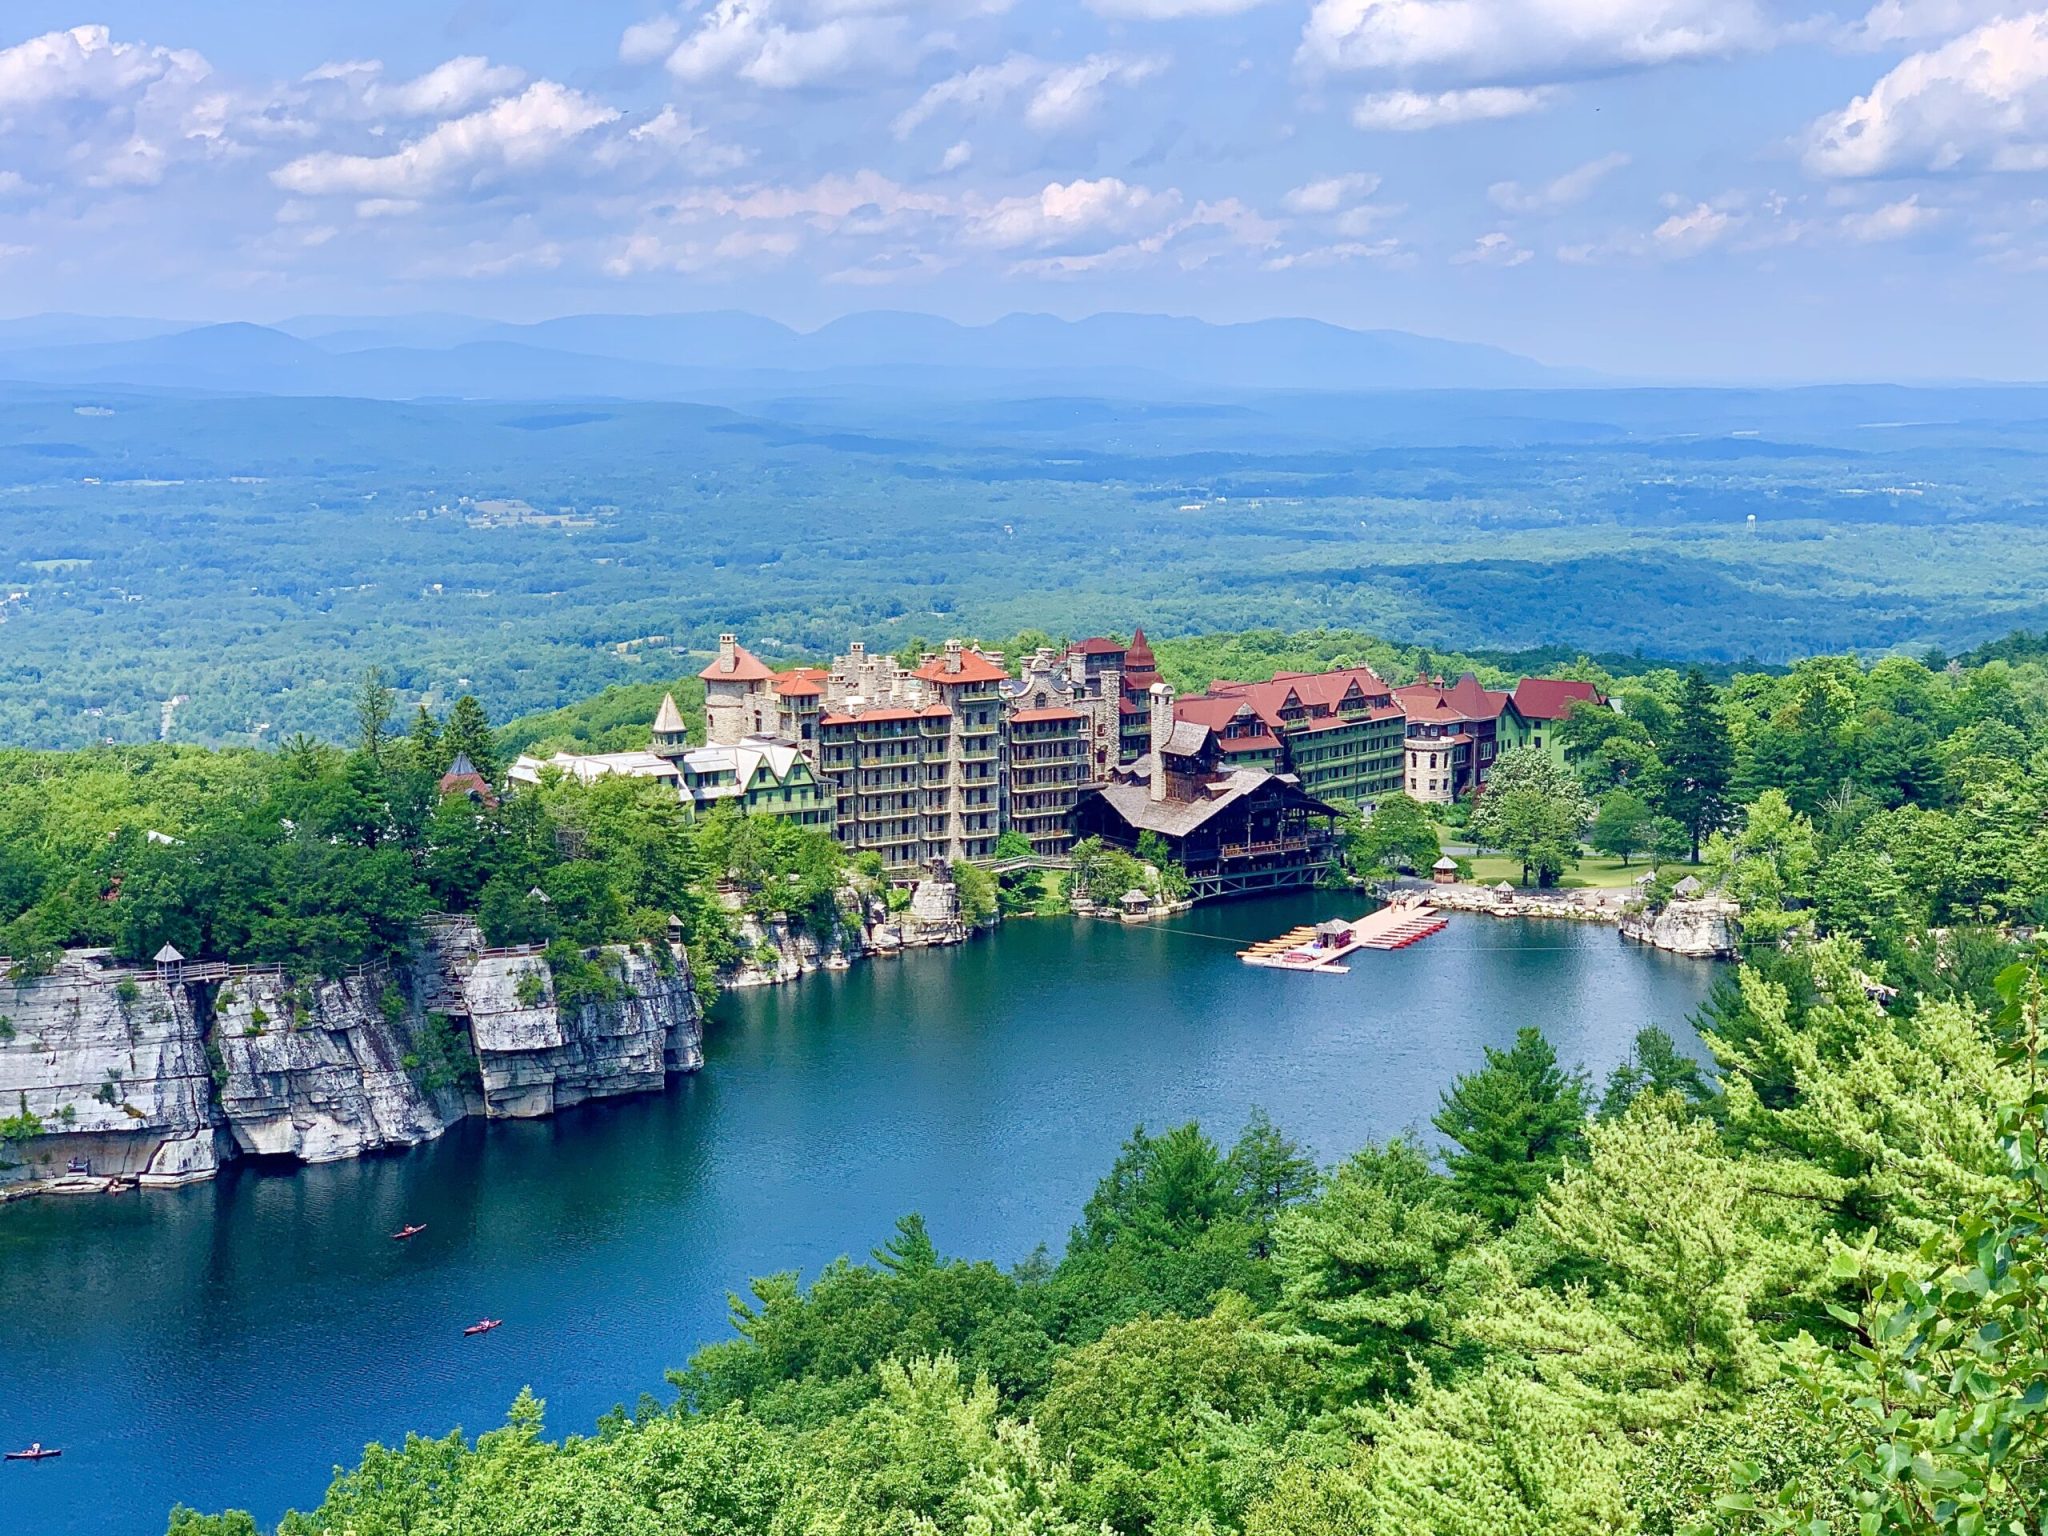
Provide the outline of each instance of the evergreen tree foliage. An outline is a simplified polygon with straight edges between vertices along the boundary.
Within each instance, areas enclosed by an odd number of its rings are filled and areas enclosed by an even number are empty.
[[[1726,814],[1734,769],[1733,746],[1713,688],[1703,672],[1696,668],[1687,673],[1673,712],[1673,724],[1662,746],[1663,773],[1659,809],[1686,829],[1692,859],[1697,862],[1705,838],[1720,827]]]
[[[487,782],[496,783],[502,775],[503,769],[493,731],[483,706],[473,695],[464,694],[450,706],[442,731],[440,743],[443,771],[459,755],[465,755]]]
[[[1510,1050],[1486,1047],[1484,1069],[1461,1077],[1445,1092],[1432,1124],[1457,1147],[1444,1155],[1454,1188],[1467,1206],[1497,1226],[1506,1226],[1533,1204],[1552,1175],[1582,1149],[1587,1115],[1586,1086],[1581,1076],[1559,1068],[1554,1051],[1538,1030],[1524,1025]]]

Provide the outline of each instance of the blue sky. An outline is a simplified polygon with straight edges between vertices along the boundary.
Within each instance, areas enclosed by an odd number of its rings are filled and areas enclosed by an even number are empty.
[[[1887,0],[1837,9],[1734,0],[727,0],[662,7],[651,0],[356,0],[345,6],[140,0],[91,8],[11,0],[0,20],[0,312],[158,313],[200,319],[448,309],[518,319],[575,311],[746,308],[805,326],[851,310],[904,307],[978,321],[1009,311],[1162,310],[1225,319],[1294,314],[1492,342],[1550,360],[1651,378],[2048,377],[2048,12],[2015,0]]]

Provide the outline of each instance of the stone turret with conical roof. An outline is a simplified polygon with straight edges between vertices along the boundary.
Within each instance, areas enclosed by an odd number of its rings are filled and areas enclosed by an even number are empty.
[[[699,674],[706,685],[707,742],[716,745],[736,745],[748,735],[771,729],[774,713],[771,686],[775,673],[738,642],[735,633],[721,633],[716,659]]]

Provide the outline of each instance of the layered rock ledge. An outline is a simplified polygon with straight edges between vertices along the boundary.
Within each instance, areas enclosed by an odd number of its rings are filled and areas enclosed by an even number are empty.
[[[25,1140],[0,1144],[0,1192],[97,1190],[183,1183],[212,1176],[229,1157],[258,1154],[318,1163],[431,1140],[465,1116],[533,1117],[594,1098],[660,1090],[668,1076],[702,1066],[702,1014],[681,946],[608,947],[585,956],[606,980],[600,996],[564,1005],[540,950],[489,950],[470,919],[430,920],[405,964],[361,967],[337,979],[295,975],[286,969],[217,966],[142,968],[117,963],[107,951],[68,951],[48,975],[0,980],[0,1116],[38,1129]]]

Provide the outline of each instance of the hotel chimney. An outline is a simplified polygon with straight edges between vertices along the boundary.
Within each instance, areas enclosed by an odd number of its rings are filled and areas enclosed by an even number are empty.
[[[1149,690],[1150,712],[1150,770],[1149,798],[1156,803],[1168,799],[1167,786],[1166,749],[1174,724],[1174,689],[1163,683],[1155,683]]]

